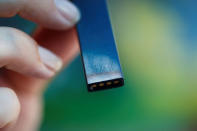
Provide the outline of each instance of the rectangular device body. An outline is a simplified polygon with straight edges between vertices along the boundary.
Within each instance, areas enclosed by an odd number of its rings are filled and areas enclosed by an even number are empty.
[[[87,82],[88,90],[91,91],[103,90],[106,89],[118,87],[124,85],[123,75],[122,74],[119,60],[117,51],[113,34],[109,16],[107,8],[107,1],[105,0],[72,0],[76,6],[80,9],[81,15],[81,19],[77,26],[77,30],[79,38],[81,53],[85,71]]]

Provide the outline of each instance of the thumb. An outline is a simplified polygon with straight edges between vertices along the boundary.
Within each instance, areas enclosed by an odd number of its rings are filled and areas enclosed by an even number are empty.
[[[66,0],[0,0],[0,17],[10,17],[15,15],[18,14],[24,18],[32,21],[37,23],[42,26],[52,29],[57,29],[59,30],[66,29],[73,26],[79,19],[80,15],[78,10],[70,1]]]

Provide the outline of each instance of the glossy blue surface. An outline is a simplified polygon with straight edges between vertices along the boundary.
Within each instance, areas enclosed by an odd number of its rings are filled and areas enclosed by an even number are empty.
[[[81,21],[78,23],[77,28],[79,36],[81,50],[83,58],[87,80],[89,84],[97,82],[110,80],[113,79],[122,78],[121,70],[120,66],[117,52],[114,38],[112,30],[108,13],[106,0],[73,0],[73,2],[77,5],[81,12],[81,17],[82,15]]]

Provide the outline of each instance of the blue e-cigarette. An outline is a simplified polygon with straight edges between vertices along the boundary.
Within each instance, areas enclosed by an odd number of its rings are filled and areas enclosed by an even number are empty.
[[[72,0],[78,7],[81,13],[81,19],[77,26],[77,30],[79,38],[80,47],[81,51],[82,59],[84,66],[84,67],[88,89],[90,91],[94,91],[101,90],[118,87],[124,85],[124,81],[122,73],[118,55],[113,34],[109,16],[107,8],[107,1],[105,0]]]

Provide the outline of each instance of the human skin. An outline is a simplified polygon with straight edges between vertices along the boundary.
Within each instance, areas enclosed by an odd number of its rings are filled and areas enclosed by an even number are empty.
[[[18,14],[24,18],[35,22],[41,25],[34,33],[32,38],[19,30],[8,27],[0,27],[0,130],[5,131],[35,131],[38,129],[42,115],[42,96],[45,89],[46,85],[55,74],[60,71],[62,67],[67,65],[78,53],[78,43],[75,29],[72,28],[79,19],[80,15],[76,7],[66,0],[33,0],[0,0],[0,17],[11,17]]]

